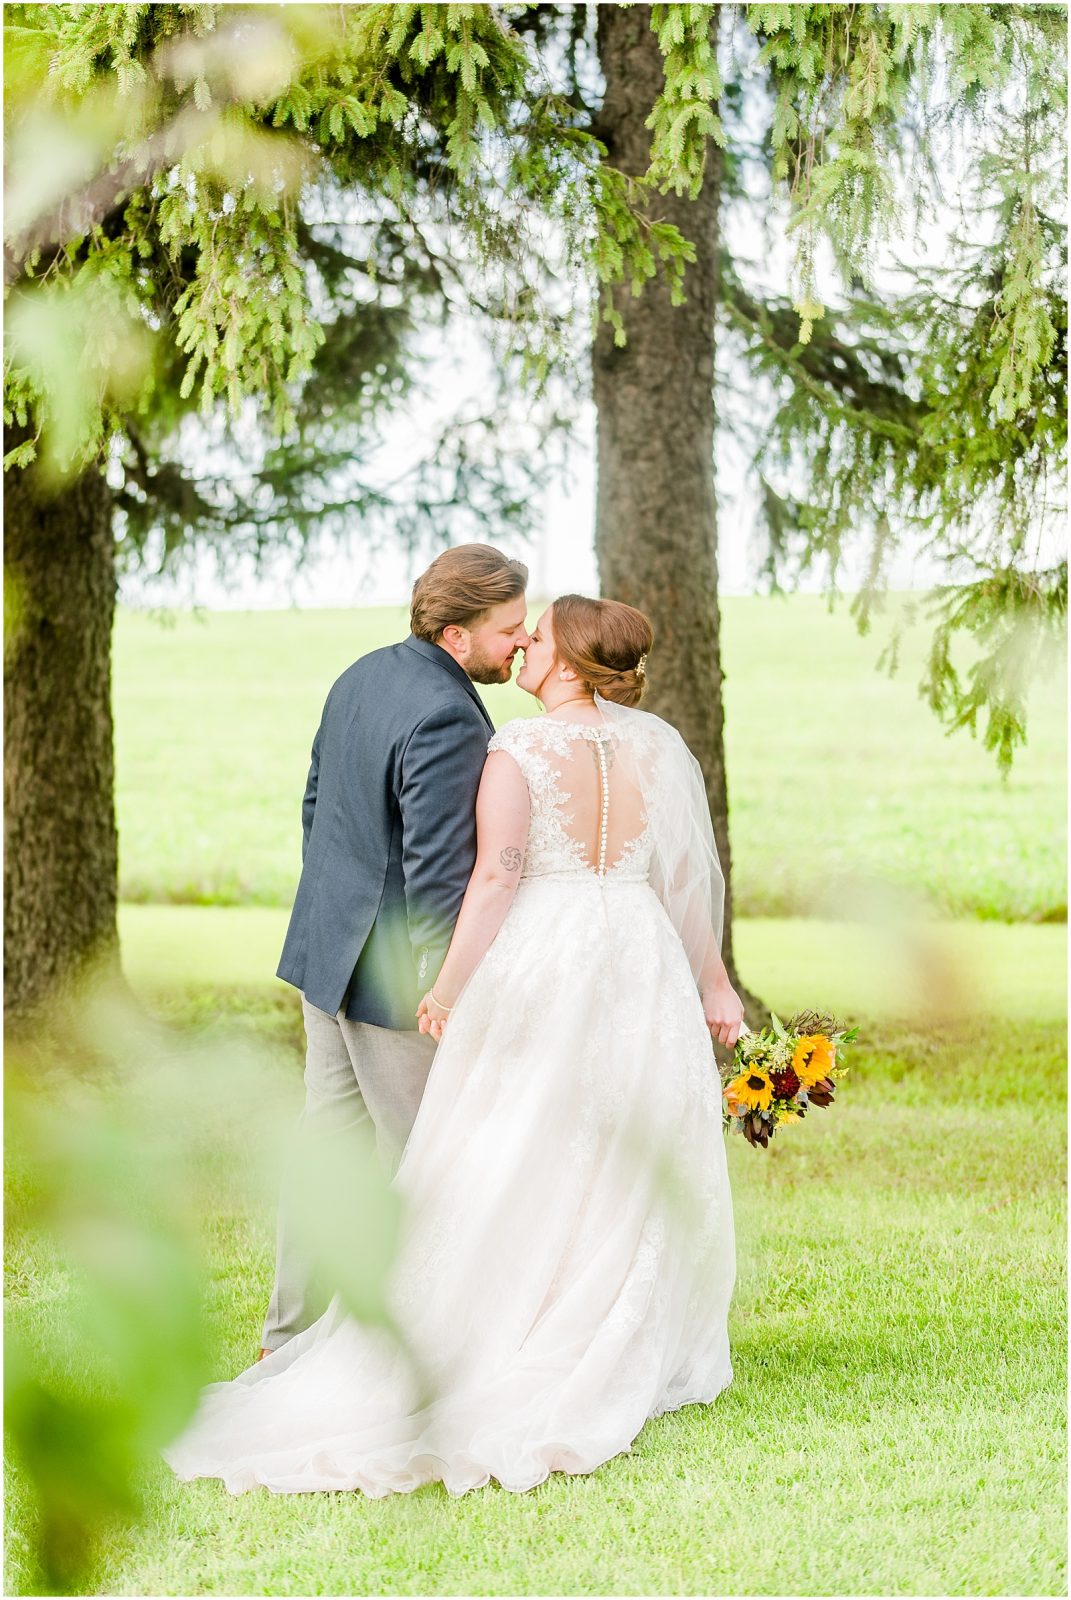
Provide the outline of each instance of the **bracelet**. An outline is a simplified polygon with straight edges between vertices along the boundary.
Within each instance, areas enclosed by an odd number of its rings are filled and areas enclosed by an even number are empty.
[[[435,996],[433,986],[429,991],[430,998],[439,1008],[449,1013],[454,1008],[452,1007],[443,1005]]]

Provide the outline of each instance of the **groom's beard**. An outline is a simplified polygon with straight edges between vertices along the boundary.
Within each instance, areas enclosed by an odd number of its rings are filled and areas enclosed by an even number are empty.
[[[497,665],[489,658],[474,651],[464,670],[473,682],[481,684],[492,684],[509,682],[511,678],[515,651],[501,665]]]

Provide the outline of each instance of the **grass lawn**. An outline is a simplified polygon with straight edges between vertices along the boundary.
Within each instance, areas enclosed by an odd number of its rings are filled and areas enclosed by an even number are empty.
[[[838,1004],[864,1031],[836,1105],[758,1153],[734,1137],[729,1146],[740,1271],[730,1322],[735,1381],[712,1407],[694,1407],[646,1426],[632,1451],[587,1478],[555,1477],[524,1497],[489,1488],[453,1502],[438,1487],[373,1503],[354,1495],[228,1497],[218,1484],[180,1485],[161,1464],[147,1474],[143,1521],[107,1539],[86,1589],[105,1594],[1056,1594],[1065,1593],[1064,929],[933,925],[884,939],[827,923],[760,920],[737,925],[740,967],[778,1010],[804,1002]],[[281,917],[272,910],[126,907],[122,928],[129,972],[160,1012],[188,1030],[224,1013],[285,1046],[294,1071],[278,1092],[297,1105],[301,1093],[295,1002],[286,987],[263,982],[277,953]],[[271,1215],[227,1209],[224,1178],[204,1217],[216,1373],[228,1376],[251,1360],[271,1274]],[[61,1315],[62,1287],[44,1266],[24,1276],[11,1310],[28,1323]],[[24,1584],[28,1529],[24,1487],[15,1472],[8,1495],[8,1592]]]
[[[1006,785],[980,743],[962,732],[949,740],[916,694],[926,639],[918,627],[907,637],[900,674],[890,680],[874,668],[886,630],[880,622],[871,638],[860,639],[843,603],[832,615],[819,596],[733,597],[724,600],[723,643],[735,902],[741,916],[845,918],[864,913],[885,885],[948,916],[1003,920],[1066,921],[1065,848],[1066,694],[1062,670],[1031,692],[1028,743]],[[312,739],[329,684],[355,657],[408,632],[402,609],[175,615],[167,627],[145,614],[120,613],[116,630],[114,670],[122,897],[128,901],[289,905],[300,869],[300,805]],[[532,699],[511,685],[483,691],[495,722],[537,710]]]
[[[925,1021],[981,1013],[1015,1019],[1056,1020],[1063,1014],[1066,926],[1017,926],[968,922],[838,923],[799,919],[738,919],[734,925],[734,944],[742,979],[785,1013],[818,1002],[846,1015]],[[276,908],[127,905],[119,908],[123,966],[134,986],[161,1000],[177,989],[236,989],[272,995],[298,1013],[294,989],[273,978],[290,913]]]

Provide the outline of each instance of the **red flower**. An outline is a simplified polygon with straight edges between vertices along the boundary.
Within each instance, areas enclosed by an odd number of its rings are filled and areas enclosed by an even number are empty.
[[[789,1066],[770,1074],[774,1089],[774,1096],[778,1098],[793,1098],[800,1088],[800,1080],[793,1067]]]

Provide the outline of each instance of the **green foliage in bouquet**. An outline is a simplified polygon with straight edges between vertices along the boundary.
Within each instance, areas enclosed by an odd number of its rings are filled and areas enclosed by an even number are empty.
[[[723,1124],[737,1128],[753,1147],[766,1146],[779,1125],[803,1119],[808,1105],[827,1107],[833,1102],[836,1083],[849,1071],[840,1058],[841,1046],[856,1039],[858,1028],[845,1029],[834,1017],[811,1011],[798,1012],[786,1026],[774,1013],[771,1028],[747,1032],[740,1036],[732,1061],[723,1071]]]

